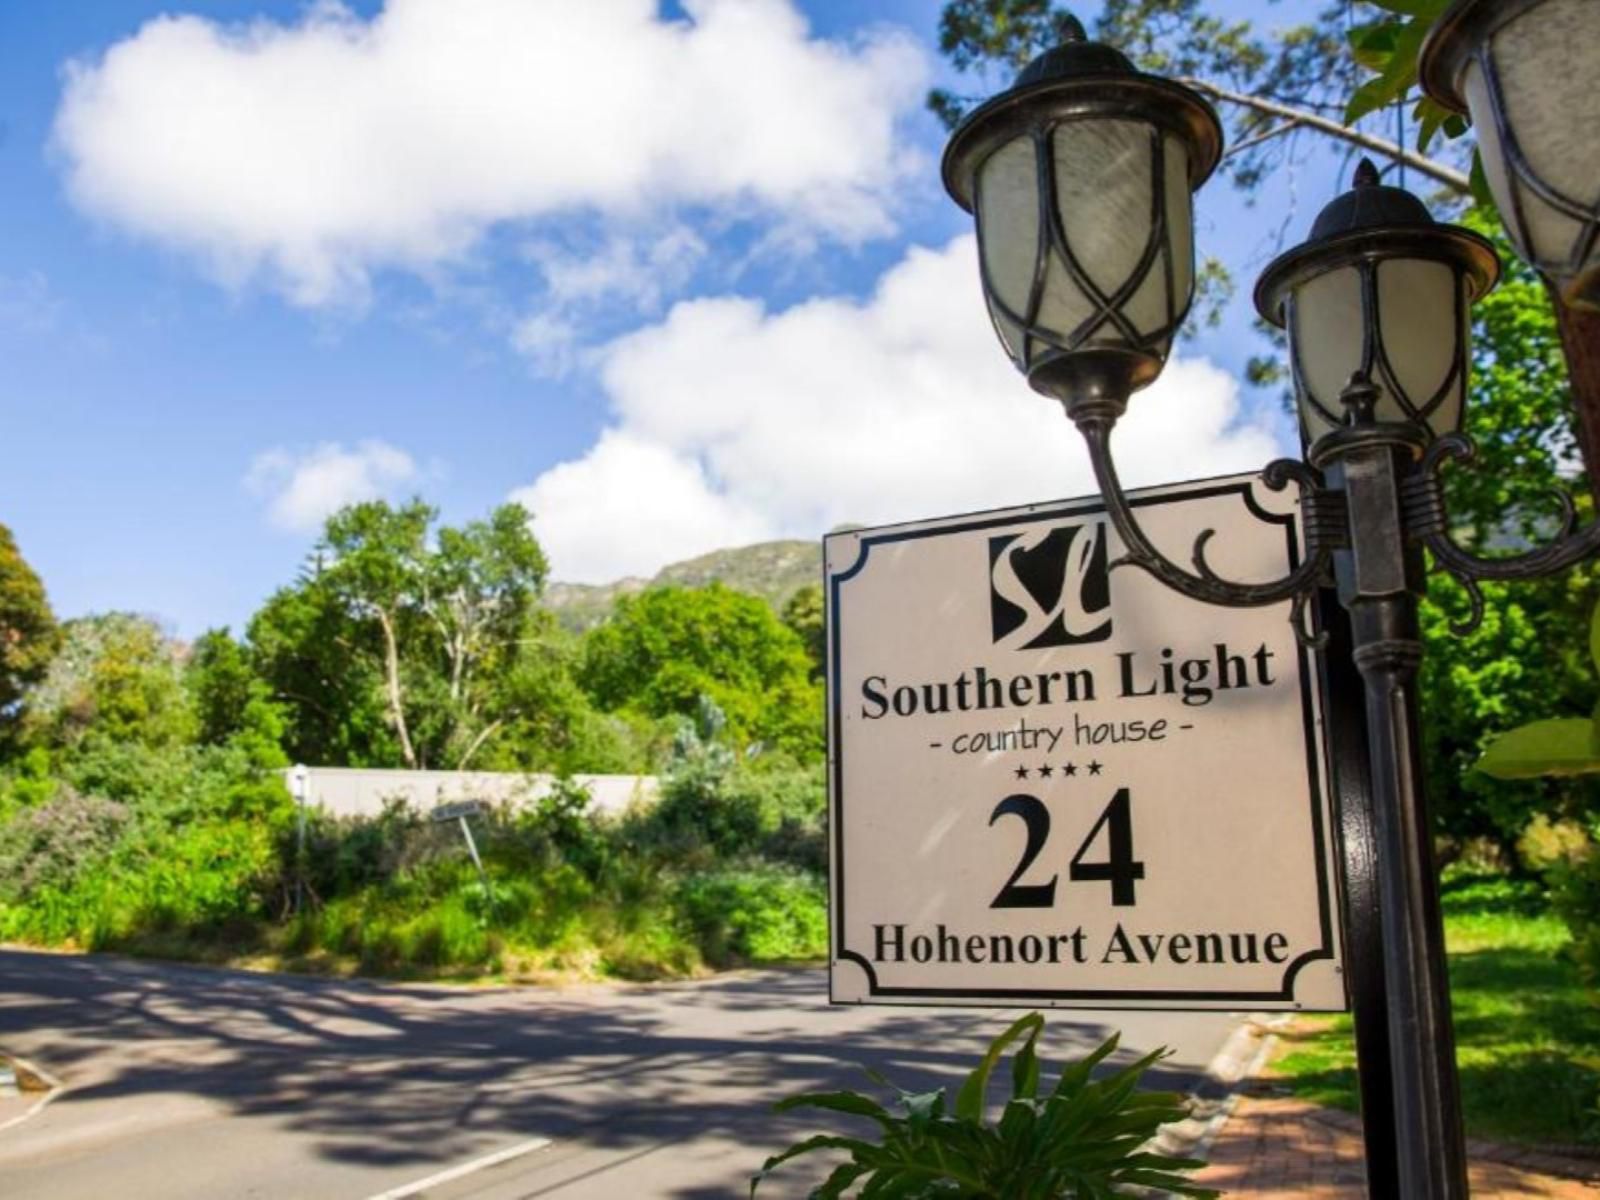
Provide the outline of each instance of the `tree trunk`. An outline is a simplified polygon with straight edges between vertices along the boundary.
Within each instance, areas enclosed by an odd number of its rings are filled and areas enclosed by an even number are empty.
[[[403,709],[397,643],[393,625],[387,613],[380,608],[377,613],[385,644],[385,678],[392,719],[400,742],[403,756],[407,767],[414,770],[418,768],[418,762],[410,739]]]
[[[1582,454],[1591,492],[1600,512],[1600,314],[1576,309],[1562,303],[1550,288],[1569,372],[1579,446]]]

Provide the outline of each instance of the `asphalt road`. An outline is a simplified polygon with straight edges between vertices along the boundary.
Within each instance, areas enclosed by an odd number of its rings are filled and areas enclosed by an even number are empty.
[[[300,1200],[425,1196],[440,1200],[554,1197],[558,1200],[705,1200],[746,1195],[748,1176],[773,1149],[826,1126],[811,1117],[775,1119],[764,1106],[784,1094],[865,1084],[854,1063],[870,1063],[904,1086],[920,1089],[954,1081],[1013,1014],[978,1010],[829,1007],[821,971],[739,973],[705,983],[644,987],[458,989],[319,980],[86,957],[0,951],[0,1047],[54,1072],[68,1089],[33,1118],[0,1133],[0,1194],[8,1200],[290,1198]],[[1221,1014],[1059,1012],[1051,1016],[1044,1047],[1047,1064],[1084,1049],[1119,1027],[1129,1048],[1172,1047],[1162,1083],[1186,1089],[1215,1054],[1235,1022]],[[799,1197],[818,1177],[802,1162],[761,1189],[761,1197]],[[416,1190],[419,1180],[464,1172]]]

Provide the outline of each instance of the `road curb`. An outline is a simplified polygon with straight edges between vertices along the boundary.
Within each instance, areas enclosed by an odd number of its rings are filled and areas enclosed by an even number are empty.
[[[1244,1094],[1244,1087],[1265,1066],[1278,1042],[1277,1031],[1287,1025],[1292,1017],[1284,1015],[1249,1014],[1235,1029],[1205,1069],[1203,1081],[1191,1093],[1191,1116],[1187,1119],[1164,1127],[1151,1146],[1156,1152],[1177,1157],[1204,1158],[1234,1112]]]
[[[0,1051],[0,1064],[8,1065],[14,1073],[20,1093],[38,1095],[24,1113],[0,1122],[0,1134],[5,1132],[35,1117],[67,1090],[66,1085],[48,1071],[34,1063],[15,1055]]]

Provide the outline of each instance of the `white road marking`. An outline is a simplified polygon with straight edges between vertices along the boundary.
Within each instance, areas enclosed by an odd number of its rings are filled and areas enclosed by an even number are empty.
[[[371,1196],[367,1200],[402,1200],[419,1195],[428,1189],[505,1162],[551,1145],[550,1138],[533,1138],[399,1187]]]

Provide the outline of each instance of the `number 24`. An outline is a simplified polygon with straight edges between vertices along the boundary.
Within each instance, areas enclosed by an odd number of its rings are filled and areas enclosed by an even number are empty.
[[[1144,864],[1133,857],[1130,789],[1119,788],[1068,864],[1070,882],[1110,882],[1112,890],[1112,904],[1119,907],[1136,905],[1135,884],[1145,877]],[[990,905],[994,908],[1048,908],[1054,905],[1058,877],[1053,875],[1047,883],[1024,884],[1018,882],[1045,847],[1052,819],[1049,810],[1037,796],[1017,792],[998,802],[989,819],[990,826],[1003,816],[1015,815],[1025,823],[1027,840],[1017,867]],[[1102,862],[1083,861],[1104,827],[1108,834],[1108,857]]]

